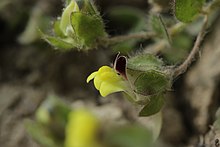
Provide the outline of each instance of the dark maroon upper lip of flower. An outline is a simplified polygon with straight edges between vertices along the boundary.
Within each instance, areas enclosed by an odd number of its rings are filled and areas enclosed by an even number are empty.
[[[121,56],[120,53],[118,53],[115,59],[113,67],[114,67],[114,68],[118,73],[118,74],[122,75],[125,79],[127,79],[126,72],[127,58],[126,56]]]

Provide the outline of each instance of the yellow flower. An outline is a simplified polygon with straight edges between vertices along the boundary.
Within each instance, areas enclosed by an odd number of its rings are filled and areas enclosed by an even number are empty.
[[[118,75],[114,69],[108,66],[102,66],[98,71],[94,72],[88,76],[87,81],[87,83],[93,79],[94,79],[94,84],[96,89],[100,91],[101,96],[105,97],[106,96],[112,93],[121,91],[125,91],[126,87],[126,85],[124,79],[119,75]]]
[[[66,132],[65,147],[100,147],[100,146],[97,142],[97,137],[99,122],[97,118],[92,114],[86,110],[82,109],[81,110],[77,110],[70,112],[69,117],[68,123],[66,127]]]

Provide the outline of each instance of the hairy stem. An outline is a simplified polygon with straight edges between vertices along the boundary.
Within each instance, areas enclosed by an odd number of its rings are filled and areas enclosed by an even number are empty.
[[[153,32],[141,32],[137,33],[129,34],[125,35],[117,36],[114,37],[101,39],[101,40],[105,46],[112,45],[122,42],[127,41],[133,39],[147,39],[155,37],[157,34]]]
[[[149,53],[156,54],[165,48],[168,44],[166,39],[163,39],[159,41],[152,45],[150,45],[144,48],[144,53]],[[167,29],[167,33],[168,33],[170,37],[173,37],[180,32],[185,28],[186,24],[180,22],[171,27]]]
[[[194,60],[196,55],[200,50],[200,46],[204,37],[206,33],[206,29],[208,24],[208,16],[206,15],[205,14],[203,24],[201,29],[197,37],[193,47],[190,53],[184,62],[179,66],[175,68],[174,67],[173,76],[174,78],[184,73],[191,64],[193,60]]]
[[[108,38],[102,38],[99,40],[98,41],[101,46],[107,46],[114,45],[118,43],[119,43],[133,39],[145,39],[145,40],[156,37],[158,34],[154,32],[139,32],[137,33],[128,34],[124,35],[116,36]],[[182,29],[180,28],[184,28],[185,25],[182,23],[178,23],[178,24],[168,29],[168,30],[171,36],[172,35],[173,35],[177,33]]]

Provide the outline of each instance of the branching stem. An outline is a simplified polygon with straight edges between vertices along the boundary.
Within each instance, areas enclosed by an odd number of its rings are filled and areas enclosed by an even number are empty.
[[[105,46],[112,45],[122,42],[127,41],[133,39],[147,39],[155,37],[157,34],[153,32],[140,32],[138,33],[129,34],[125,35],[117,36],[109,38],[105,38],[101,40],[104,44]]]
[[[193,47],[190,53],[184,62],[179,66],[174,68],[173,72],[173,76],[174,78],[184,73],[191,64],[195,58],[196,54],[200,51],[200,46],[204,37],[206,33],[206,29],[208,24],[208,16],[206,15],[205,14],[203,24],[201,29],[197,37]]]

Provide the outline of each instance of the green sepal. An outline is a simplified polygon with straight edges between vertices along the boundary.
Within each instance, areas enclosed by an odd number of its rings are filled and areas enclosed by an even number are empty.
[[[97,10],[97,9],[93,3],[89,0],[79,0],[77,1],[76,1],[80,9],[80,12],[93,16],[98,16],[99,18],[100,15],[98,11]]]
[[[80,46],[80,48],[84,48],[89,49],[94,48],[97,46],[96,42],[99,37],[103,37],[106,36],[105,30],[104,29],[104,25],[102,21],[102,20],[95,16],[91,16],[81,13],[75,12],[77,13],[72,13],[71,18],[71,23],[73,28],[75,32],[76,38],[78,39]]]
[[[60,28],[60,20],[56,20],[53,25],[54,30],[54,34],[59,37],[64,38],[65,36]]]
[[[75,43],[68,43],[72,41],[72,42],[74,41],[70,38],[63,39],[61,38],[51,36],[43,34],[44,33],[41,33],[41,37],[47,42],[51,45],[55,47],[55,48],[68,50],[72,49],[77,48],[77,45],[72,45]]]
[[[196,16],[199,14],[202,8],[204,3],[205,3],[205,0],[175,0],[175,15],[178,20],[183,22],[188,23],[192,21],[195,17]]]
[[[163,106],[164,104],[164,98],[163,94],[159,94],[157,95],[151,96],[150,101],[148,104],[143,107],[139,114],[139,116],[143,116],[147,117],[145,116],[150,116],[155,114],[159,112]]]
[[[128,68],[126,70],[126,75],[128,80],[131,85],[132,89],[134,89],[134,82],[136,81],[137,77],[141,75],[143,72],[144,71],[139,71],[134,69]]]
[[[149,71],[142,73],[138,76],[134,83],[135,88],[135,92],[139,94],[141,94],[147,96],[157,94],[161,92],[164,92],[168,88],[170,84],[169,83],[169,78],[164,74],[158,71],[154,70],[149,70]]]
[[[63,11],[62,15],[60,19],[60,28],[64,35],[69,37],[73,35],[74,33],[73,28],[71,26],[71,14],[74,12],[79,12],[79,8],[76,2],[74,1],[76,0],[72,0],[66,7]]]

